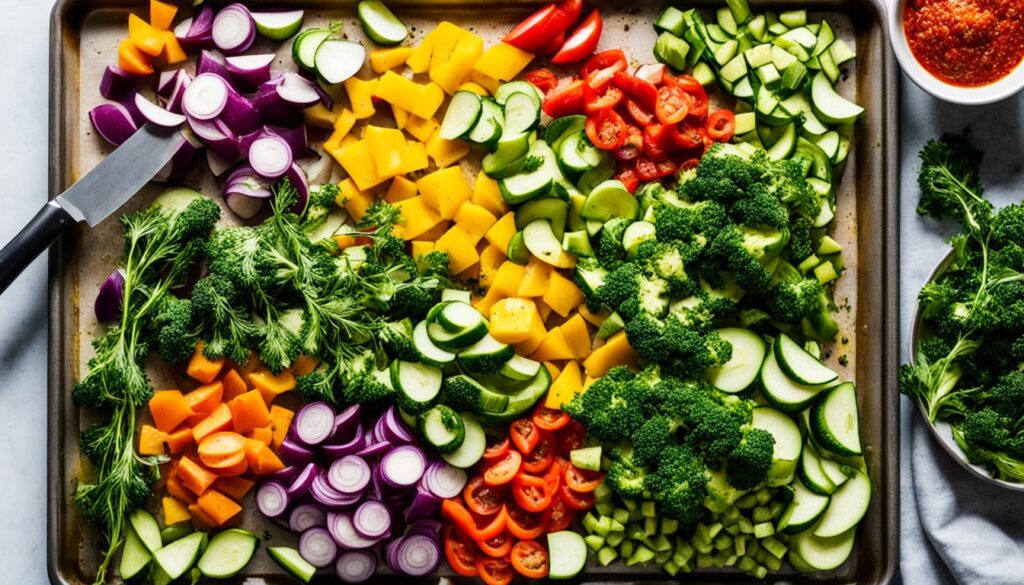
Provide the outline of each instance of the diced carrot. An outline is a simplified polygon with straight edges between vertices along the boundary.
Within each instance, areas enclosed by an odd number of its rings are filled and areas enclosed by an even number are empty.
[[[201,386],[183,396],[195,414],[196,413],[210,414],[221,402],[223,396],[224,386],[221,381],[214,381],[214,382]]]
[[[164,443],[166,439],[166,433],[155,428],[149,425],[142,425],[139,434],[139,446],[138,451],[140,455],[161,455],[165,454]]]
[[[167,493],[177,499],[189,503],[195,502],[196,496],[192,492],[185,488],[177,474],[167,476],[165,487]]]
[[[180,478],[182,485],[197,495],[202,495],[216,480],[218,476],[187,456],[183,456],[180,461],[177,470],[177,476]]]
[[[242,377],[236,369],[232,368],[222,377],[221,381],[223,385],[223,393],[222,400],[226,402],[241,394],[245,393],[248,389],[247,385]]]
[[[267,426],[270,422],[269,411],[261,393],[257,390],[252,390],[235,398],[228,403],[235,432],[244,434],[254,429]]]
[[[128,23],[129,37],[134,45],[145,54],[154,57],[160,55],[163,50],[164,45],[164,41],[158,30],[142,19],[134,14],[130,14]]]
[[[236,515],[241,512],[242,508],[238,503],[221,493],[215,490],[210,490],[199,497],[198,504],[201,509],[220,526],[227,522]]]
[[[303,376],[309,374],[316,368],[319,362],[319,359],[313,356],[304,355],[300,355],[294,362],[292,365],[292,370],[296,376]]]
[[[255,482],[241,477],[220,477],[215,483],[213,487],[218,491],[232,498],[237,501],[241,501],[254,485]]]
[[[195,444],[192,428],[189,426],[182,426],[165,435],[164,439],[171,454],[180,454]]]
[[[199,341],[196,346],[194,353],[189,362],[187,368],[188,375],[204,384],[208,384],[217,378],[226,360],[223,358],[212,360],[203,354],[203,342]]]
[[[162,497],[162,507],[164,518],[164,524],[168,526],[189,520],[190,516],[188,508],[188,503],[177,499],[173,497]]]
[[[200,507],[198,503],[192,503],[188,508],[191,515],[194,527],[198,530],[209,530],[217,527],[216,522]]]
[[[284,469],[284,465],[270,447],[262,442],[251,439],[246,439],[246,458],[249,464],[250,469],[257,475],[263,475]]]
[[[225,431],[208,435],[198,446],[198,455],[202,463],[213,470],[232,467],[245,460],[245,437],[235,432]]]
[[[274,434],[273,429],[273,423],[269,426],[254,429],[246,435],[249,438],[260,441],[269,445],[272,443]]]
[[[290,369],[286,369],[276,376],[269,371],[257,372],[253,372],[249,377],[250,384],[260,392],[264,399],[265,404],[270,405],[277,396],[295,388],[296,384],[295,376]]]
[[[273,430],[272,446],[277,449],[286,437],[292,421],[294,417],[294,412],[288,409],[275,405],[270,408],[271,426]]]
[[[159,0],[150,0],[150,16],[149,21],[151,25],[157,29],[165,31],[170,28],[178,10],[176,6],[162,2]]]
[[[251,386],[252,384],[250,377],[252,373],[266,371],[266,367],[256,352],[250,352],[249,360],[244,364],[240,364],[241,374],[246,383]]]
[[[178,64],[187,60],[188,56],[172,31],[160,31],[160,35],[164,42],[163,50],[162,54],[165,61],[168,65]]]
[[[209,435],[218,432],[231,430],[232,424],[232,415],[231,411],[227,405],[222,403],[211,413],[204,419],[195,425],[192,429],[194,439],[197,444],[201,443],[204,438]]]
[[[138,49],[130,39],[124,39],[120,44],[118,50],[118,66],[125,71],[136,76],[145,76],[154,73],[150,57]]]
[[[170,432],[194,413],[184,398],[181,392],[177,390],[165,390],[155,392],[149,402],[149,407],[155,423],[156,428],[164,432]]]

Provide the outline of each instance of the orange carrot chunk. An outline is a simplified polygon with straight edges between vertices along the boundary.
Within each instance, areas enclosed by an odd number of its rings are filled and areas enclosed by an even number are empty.
[[[239,504],[226,496],[215,490],[209,490],[199,498],[198,503],[199,507],[219,526],[223,525],[243,510]]]
[[[191,408],[179,390],[166,390],[155,392],[149,402],[149,408],[153,417],[156,428],[164,432],[169,432],[195,413]]]
[[[145,54],[154,57],[162,53],[164,46],[164,40],[159,31],[136,15],[130,14],[128,23],[129,37],[134,45]]]
[[[268,445],[272,443],[273,437],[272,422],[271,425],[255,429],[246,435],[249,438],[260,441]]]
[[[216,521],[212,518],[200,507],[198,503],[189,504],[189,511],[192,517],[193,526],[198,530],[209,530],[217,527]]]
[[[180,44],[172,31],[160,31],[160,35],[164,42],[163,50],[162,54],[165,61],[168,65],[172,65],[180,63],[187,60],[188,56]]]
[[[192,430],[194,439],[197,444],[201,443],[205,437],[213,433],[230,430],[232,426],[232,414],[227,405],[222,403],[215,408],[208,416],[194,426]]]
[[[176,6],[162,2],[159,0],[150,0],[150,23],[153,27],[162,31],[167,31],[171,26],[178,10]]]
[[[183,456],[177,468],[177,476],[181,479],[182,485],[197,495],[202,495],[216,480],[218,476],[186,456]]]
[[[256,428],[264,427],[270,424],[269,411],[261,393],[257,390],[252,390],[233,399],[228,404],[233,422],[234,431],[238,433],[246,433]]]
[[[218,491],[228,496],[237,501],[241,501],[254,485],[255,482],[241,477],[220,477],[215,483],[213,487]]]
[[[226,361],[224,358],[212,359],[206,357],[203,353],[203,342],[199,341],[193,355],[190,359],[187,368],[187,374],[193,378],[204,384],[209,384],[218,376]]]
[[[214,470],[232,467],[245,460],[245,437],[235,432],[226,431],[211,434],[204,438],[198,447],[198,454],[201,462],[206,466]]]
[[[204,385],[184,395],[186,401],[195,413],[209,414],[221,403],[225,386],[219,380],[211,383]]]
[[[164,444],[166,439],[166,433],[150,425],[143,425],[140,430],[139,435],[139,446],[138,451],[140,455],[165,455],[165,450]]]
[[[229,401],[242,394],[248,391],[247,384],[237,370],[232,368],[228,370],[221,380],[223,387],[223,392],[222,401]]]
[[[195,444],[192,428],[189,426],[181,426],[171,432],[166,434],[164,439],[171,454],[180,454]]]
[[[275,449],[279,448],[281,444],[286,437],[292,421],[294,417],[294,412],[288,409],[275,405],[270,410],[271,426],[273,430],[273,438],[271,444]]]
[[[233,465],[226,467],[214,469],[210,469],[220,477],[236,477],[245,474],[248,470],[248,464],[247,460],[243,455],[243,458]]]
[[[130,39],[124,39],[120,44],[118,50],[118,66],[127,72],[137,76],[145,76],[154,73],[150,57],[138,49]]]
[[[263,475],[284,469],[284,465],[270,447],[264,443],[251,439],[246,439],[246,458],[249,464],[250,469],[257,475]]]
[[[165,488],[168,494],[179,500],[189,503],[195,502],[196,496],[189,490],[185,488],[176,472],[173,474],[169,474],[166,479]]]
[[[270,405],[277,396],[294,389],[296,385],[295,376],[290,369],[286,369],[276,376],[267,371],[254,372],[250,374],[249,379],[250,384],[262,394],[265,404]]]

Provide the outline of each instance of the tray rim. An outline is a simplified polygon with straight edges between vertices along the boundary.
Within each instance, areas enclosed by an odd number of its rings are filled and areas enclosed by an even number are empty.
[[[880,172],[882,192],[880,233],[884,277],[881,284],[881,299],[885,307],[881,312],[882,365],[880,397],[883,413],[880,429],[886,441],[878,453],[882,492],[877,504],[882,506],[881,519],[883,534],[889,536],[883,546],[884,566],[876,583],[883,585],[893,583],[899,572],[900,548],[900,510],[899,471],[900,455],[899,396],[897,382],[898,352],[883,349],[899,347],[900,306],[899,301],[899,214],[900,210],[898,169],[899,161],[899,83],[898,70],[885,17],[888,9],[884,0],[865,0],[877,10],[881,46],[881,141],[879,146],[884,152]],[[65,346],[62,335],[64,331],[62,282],[64,267],[74,236],[66,233],[49,249],[47,295],[48,299],[47,400],[47,508],[46,569],[50,583],[57,585],[72,585],[64,576],[58,561],[60,545],[58,534],[60,518],[67,503],[63,501],[57,482],[61,481],[61,445],[65,430],[60,406],[63,371],[61,359]],[[66,165],[64,98],[67,80],[63,77],[65,20],[71,8],[82,0],[56,0],[50,14],[49,39],[48,200],[60,194]],[[795,0],[752,0],[751,5],[786,4]],[[839,0],[823,0],[823,7],[839,7]],[[592,579],[611,583],[598,574]],[[538,4],[536,0],[524,0],[523,4]],[[637,582],[658,583],[658,579]]]

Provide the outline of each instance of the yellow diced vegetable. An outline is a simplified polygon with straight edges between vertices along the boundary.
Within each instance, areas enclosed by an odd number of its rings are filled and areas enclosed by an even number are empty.
[[[548,331],[544,339],[531,355],[531,359],[542,361],[551,361],[572,359],[573,355],[567,344],[561,329],[556,327]]]
[[[633,368],[637,367],[638,357],[629,344],[624,331],[620,331],[609,338],[604,345],[594,350],[590,356],[584,362],[584,367],[588,376],[596,378],[603,376],[610,368],[617,366],[627,366]]]
[[[431,80],[440,86],[449,95],[454,94],[458,87],[468,79],[477,60],[483,52],[483,39],[471,33],[459,39],[451,54],[444,62],[432,67],[429,74]]]
[[[448,167],[456,163],[470,152],[470,148],[468,144],[460,140],[447,140],[440,137],[438,128],[431,136],[428,141],[426,146],[428,155],[432,158],[437,166],[441,168]]]
[[[365,140],[359,140],[340,151],[339,162],[355,183],[361,190],[367,190],[384,181],[388,177],[382,177],[377,173],[375,164],[369,143]]]
[[[596,327],[600,327],[608,315],[607,311],[603,310],[596,314],[591,312],[585,303],[583,303],[578,306],[578,312],[587,322]]]
[[[575,359],[585,359],[590,355],[592,346],[590,335],[586,320],[578,313],[577,313],[560,326],[566,341]]]
[[[357,119],[365,119],[373,116],[375,109],[372,98],[378,83],[378,79],[362,80],[352,76],[343,83],[345,89],[348,96],[353,113]]]
[[[485,287],[490,286],[494,276],[500,266],[506,259],[505,252],[491,245],[487,245],[480,254],[481,259],[480,284]]]
[[[527,356],[535,352],[535,351],[545,339],[547,335],[547,331],[539,314],[535,314],[530,331],[530,336],[524,340],[513,345],[516,352],[522,356]]]
[[[565,277],[558,271],[553,271],[551,277],[548,290],[543,296],[544,301],[556,312],[563,317],[567,317],[570,312],[585,301],[584,296],[580,290],[573,281]]]
[[[351,218],[356,221],[363,217],[374,199],[373,194],[359,188],[352,178],[347,178],[342,180],[339,184],[338,204],[345,208]]]
[[[367,125],[364,130],[364,140],[368,143],[378,175],[383,178],[389,178],[399,174],[403,167],[403,160],[402,156],[406,141],[401,130]]]
[[[192,518],[188,509],[188,504],[173,497],[162,497],[162,506],[165,526],[169,526],[188,521]]]
[[[509,207],[501,195],[497,182],[481,171],[477,176],[474,187],[472,202],[486,209],[497,217],[503,216],[509,211]]]
[[[469,81],[478,85],[484,88],[493,95],[501,85],[501,82],[489,76],[474,70],[470,73]]]
[[[515,219],[513,212],[509,212],[499,219],[486,233],[485,237],[490,244],[502,250],[507,251],[509,242],[516,233]]]
[[[435,246],[434,242],[426,241],[411,241],[411,255],[414,260],[433,251]]]
[[[416,106],[424,87],[389,70],[380,77],[373,95],[387,102],[408,112],[413,111]]]
[[[459,274],[479,261],[479,256],[473,244],[463,230],[456,225],[451,227],[435,244],[435,250],[447,252],[449,257],[449,271],[453,274]]]
[[[455,166],[438,170],[417,180],[417,186],[426,203],[438,211],[443,219],[453,219],[461,205],[471,197],[471,190],[463,174],[461,167]],[[475,241],[471,244],[475,246]]]
[[[473,304],[475,308],[485,316],[488,318],[492,310],[493,305],[505,297],[496,289],[493,287],[487,291],[484,297],[476,299]]]
[[[427,72],[429,68],[432,49],[433,44],[432,31],[415,47],[406,60],[406,64],[414,73],[419,74]]]
[[[514,79],[533,59],[534,55],[504,42],[500,42],[485,51],[475,63],[474,70],[482,74],[500,81],[508,81]]]
[[[483,237],[486,232],[498,219],[485,209],[466,200],[457,210],[454,217],[455,224],[461,227],[469,237],[475,246]]]
[[[418,116],[410,116],[407,121],[404,128],[408,133],[421,142],[427,142],[439,124],[434,118],[422,118]]]
[[[543,321],[547,324],[552,313],[551,307],[544,302],[542,298],[537,298],[539,299],[535,299],[538,309],[538,311]]]
[[[333,127],[334,123],[340,114],[340,110],[336,109],[328,109],[320,102],[304,110],[304,122],[309,125],[321,128],[329,129]]]
[[[433,209],[427,205],[421,196],[416,196],[394,204],[399,208],[404,220],[403,226],[403,238],[407,240],[425,239],[420,237],[438,225],[441,221],[439,214]]]
[[[531,256],[526,267],[524,277],[517,292],[518,296],[531,298],[538,297],[542,297],[548,289],[551,275],[553,267],[535,257]]]
[[[511,344],[522,342],[530,336],[534,321],[538,316],[535,303],[529,299],[510,297],[498,301],[491,307],[489,329],[491,335],[500,342]]]
[[[354,114],[349,109],[343,109],[336,118],[333,124],[333,131],[329,138],[324,142],[324,150],[333,156],[340,163],[340,154],[344,147],[343,141],[348,136],[356,121]]]
[[[458,87],[458,91],[468,91],[482,97],[486,97],[491,94],[483,87],[476,83],[468,81]]]
[[[407,125],[410,114],[405,110],[396,106],[392,105],[392,112],[398,129],[404,129]]]
[[[394,48],[374,50],[370,54],[369,58],[372,70],[379,74],[403,64],[410,57],[414,50],[412,47],[394,47]]]
[[[569,401],[578,393],[583,391],[583,384],[582,375],[577,361],[568,361],[565,366],[557,378],[553,382],[545,399],[544,406],[553,409],[560,409],[563,404]]]
[[[431,53],[429,67],[432,70],[449,61],[460,40],[469,36],[476,36],[466,30],[459,27],[448,21],[443,21],[436,26],[428,35],[431,39]]]
[[[393,204],[410,198],[416,196],[417,192],[416,184],[412,181],[400,175],[394,178],[387,191],[385,197],[385,201]]]
[[[543,362],[542,366],[543,365],[547,370],[552,380],[554,380],[558,378],[562,370],[555,364],[551,362]]]
[[[409,109],[411,114],[427,119],[432,118],[444,101],[445,97],[445,93],[441,87],[435,83],[429,83],[421,87],[421,90],[414,107]]]

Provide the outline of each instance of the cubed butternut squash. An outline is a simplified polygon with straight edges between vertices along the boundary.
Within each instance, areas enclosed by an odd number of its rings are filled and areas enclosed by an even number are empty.
[[[528,356],[535,352],[548,335],[544,323],[539,314],[536,314],[531,325],[530,336],[514,345],[517,354],[524,356]]]
[[[164,432],[169,432],[191,416],[195,414],[180,391],[176,390],[156,391],[151,398],[148,405],[157,429]]]
[[[533,54],[503,42],[499,42],[482,53],[475,63],[473,70],[479,73],[500,81],[509,81],[513,79],[530,63],[534,56]]]
[[[482,172],[477,174],[474,185],[472,202],[486,209],[496,217],[503,217],[510,209],[508,205],[501,195],[497,182]]]
[[[543,297],[548,289],[553,267],[545,262],[533,256],[531,256],[525,269],[524,275],[517,292],[517,296],[532,298],[539,297]]]
[[[203,342],[199,341],[196,346],[193,356],[191,357],[186,370],[188,375],[193,378],[204,384],[208,384],[217,378],[226,360],[222,358],[210,359],[203,354]]]
[[[590,355],[592,345],[589,330],[585,320],[578,312],[559,327],[575,359],[581,360],[586,358]]]
[[[557,378],[555,378],[545,398],[544,406],[553,409],[560,409],[562,405],[572,399],[575,395],[583,390],[581,372],[577,361],[568,361]]]
[[[341,206],[345,208],[351,218],[356,221],[363,217],[371,204],[373,203],[374,197],[371,192],[360,189],[352,177],[348,177],[339,182],[339,191],[336,202]],[[374,163],[370,161],[371,166]]]
[[[387,202],[393,204],[408,199],[417,195],[417,188],[415,183],[403,176],[399,175],[394,178],[387,191],[384,198]]]
[[[561,329],[556,327],[548,331],[543,340],[530,357],[535,360],[540,361],[551,361],[572,359],[573,355],[571,350],[568,345]]]
[[[371,117],[375,114],[375,109],[373,101],[373,96],[378,83],[378,79],[363,80],[356,77],[351,77],[342,83],[347,93],[353,114],[358,119],[366,119]]]
[[[515,220],[513,212],[508,212],[503,216],[485,233],[485,237],[490,244],[504,251],[507,251],[509,243],[516,232]]]
[[[553,271],[549,282],[548,289],[543,296],[543,300],[547,304],[557,313],[564,317],[585,301],[583,294],[574,282],[558,271]]]
[[[486,209],[470,202],[466,200],[457,210],[454,217],[454,221],[456,225],[463,229],[475,246],[483,237],[486,232],[497,222],[497,218]]]
[[[404,129],[408,133],[421,142],[426,143],[439,125],[438,121],[434,117],[424,118],[414,115],[409,117]]]
[[[161,501],[164,520],[164,525],[169,526],[190,520],[191,517],[188,508],[188,503],[184,502],[173,497],[163,497]]]
[[[529,338],[533,330],[534,322],[538,316],[535,303],[530,299],[514,297],[502,299],[493,304],[490,314],[490,334],[499,341],[509,344],[519,343]]]
[[[369,58],[372,70],[376,73],[380,74],[404,64],[415,48],[409,47],[395,47],[393,48],[375,50],[370,53]]]
[[[480,254],[480,284],[485,288],[490,286],[497,271],[500,266],[506,259],[505,252],[496,247],[491,245],[486,245]]]
[[[421,194],[399,202],[395,204],[399,209],[403,219],[403,238],[407,240],[415,240],[439,224],[441,220],[440,214],[428,205]]]
[[[142,425],[139,432],[139,440],[138,453],[143,456],[158,455],[165,455],[165,444],[167,433],[149,425]]]
[[[459,274],[480,260],[474,244],[466,233],[457,225],[451,227],[443,236],[436,241],[434,250],[447,252],[449,257],[449,271],[453,274]]]
[[[583,364],[587,375],[594,378],[602,377],[611,367],[622,365],[633,368],[637,367],[638,357],[629,344],[624,331],[620,331],[609,338],[605,344],[593,351]]]
[[[439,213],[441,218],[448,220],[453,219],[460,208],[472,196],[472,191],[464,176],[461,167],[455,166],[438,170],[423,177],[416,181],[417,187],[425,202]]]
[[[447,140],[440,137],[438,128],[430,137],[426,145],[427,154],[434,161],[437,166],[442,168],[451,166],[467,155],[470,151],[469,145],[465,142],[461,140]]]

